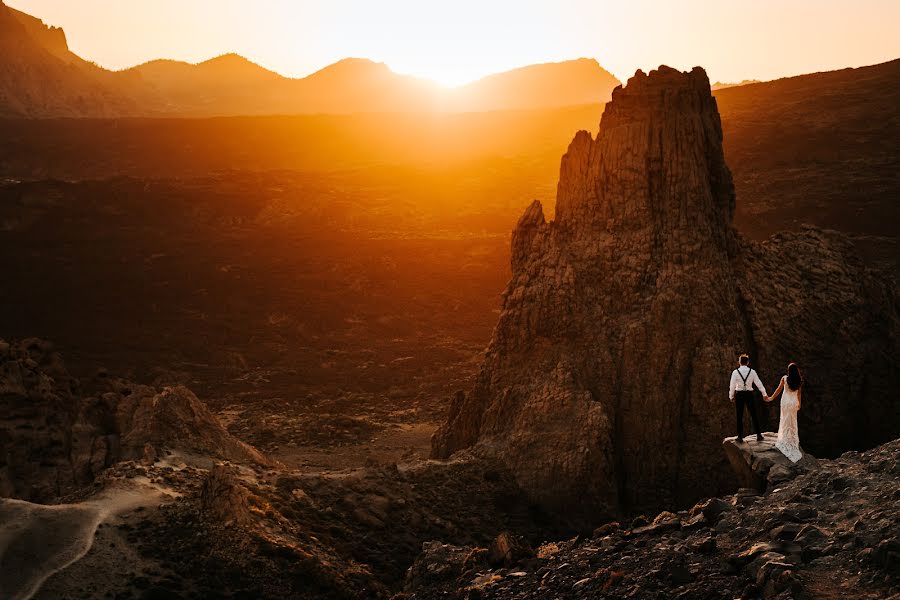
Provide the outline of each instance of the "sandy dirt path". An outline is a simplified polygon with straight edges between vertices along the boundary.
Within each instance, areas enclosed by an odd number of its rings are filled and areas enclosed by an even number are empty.
[[[136,478],[109,488],[100,495],[87,501],[75,504],[41,505],[19,500],[0,499],[0,598],[11,600],[27,600],[33,597],[47,579],[82,558],[91,548],[99,525],[137,507],[157,504],[168,492],[144,480]]]

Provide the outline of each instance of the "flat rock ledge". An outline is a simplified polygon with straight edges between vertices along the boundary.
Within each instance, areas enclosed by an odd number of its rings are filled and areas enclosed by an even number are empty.
[[[808,471],[815,469],[818,463],[816,458],[805,452],[799,462],[793,463],[776,448],[777,433],[763,432],[763,441],[757,441],[755,435],[746,436],[743,442],[738,442],[736,436],[723,439],[722,446],[742,488],[751,488],[763,493],[768,489]]]

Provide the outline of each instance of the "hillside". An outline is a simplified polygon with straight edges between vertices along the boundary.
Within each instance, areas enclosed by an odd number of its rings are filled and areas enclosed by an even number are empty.
[[[426,81],[393,73],[386,65],[363,59],[345,59],[301,79],[290,79],[265,69],[238,55],[228,54],[196,64],[167,60],[157,60],[123,71],[141,76],[151,89],[166,101],[161,115],[190,116],[375,113],[380,112],[431,111],[436,103],[437,86]]]
[[[566,105],[578,105],[604,103],[610,99],[612,90],[619,84],[618,80],[598,64],[596,60],[584,58],[570,61],[533,65],[490,76],[449,91],[446,108],[454,112],[466,112],[486,110],[525,110],[550,109],[561,106],[561,99],[565,99]]]
[[[135,113],[140,107],[127,93],[130,88],[130,79],[110,73],[80,59],[69,51],[62,29],[45,27],[40,21],[8,7],[0,1],[0,117],[83,116],[107,117]]]
[[[733,174],[738,197],[736,221],[739,228],[757,240],[804,222],[848,232],[871,259],[891,267],[895,275],[900,273],[897,223],[900,219],[900,205],[896,202],[900,183],[900,59],[883,64],[800,76],[715,91],[722,118],[726,156]]]

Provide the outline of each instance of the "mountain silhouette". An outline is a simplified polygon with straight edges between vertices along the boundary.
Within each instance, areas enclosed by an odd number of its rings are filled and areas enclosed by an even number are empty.
[[[452,91],[450,105],[455,110],[461,112],[484,110],[486,106],[495,109],[540,109],[560,106],[560,98],[565,98],[566,105],[575,105],[604,103],[610,99],[612,91],[620,82],[594,59],[583,58],[557,63],[536,64],[489,76]]]
[[[134,100],[130,78],[101,69],[70,52],[62,29],[45,26],[40,20],[10,8],[0,1],[0,116],[42,117],[51,116],[113,116],[137,112],[140,105]]]
[[[0,3],[0,17],[3,55],[0,59],[0,115],[13,117],[208,116],[293,114],[341,114],[399,112],[472,112],[560,107],[608,100],[618,81],[591,58],[529,66],[489,76],[459,88],[446,90],[430,80],[394,73],[387,65],[362,58],[346,58],[303,78],[287,78],[232,52],[197,64],[165,59],[154,60],[119,72],[108,71],[77,56],[69,50],[64,31]]]
[[[144,110],[151,109],[165,113],[175,112],[186,116],[207,114],[219,111],[237,114],[254,114],[258,112],[255,108],[262,103],[271,102],[271,86],[279,84],[284,80],[281,76],[235,54],[226,54],[198,64],[166,59],[154,60],[123,71],[133,74],[142,81],[146,88],[142,92]]]

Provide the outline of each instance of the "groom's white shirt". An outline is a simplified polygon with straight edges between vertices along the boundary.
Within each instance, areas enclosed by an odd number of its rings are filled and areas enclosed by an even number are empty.
[[[736,391],[742,391],[753,390],[754,383],[764,396],[768,395],[762,383],[757,374],[754,370],[747,366],[741,366],[732,372],[730,386],[729,398],[734,400],[734,395]],[[746,377],[746,384],[742,378]]]

